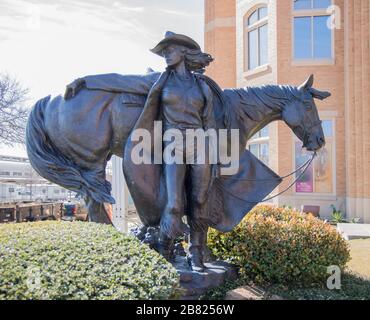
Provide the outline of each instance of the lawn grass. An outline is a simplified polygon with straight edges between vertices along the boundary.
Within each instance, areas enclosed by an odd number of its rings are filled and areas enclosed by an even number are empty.
[[[276,296],[280,297],[284,300],[370,300],[370,280],[362,278],[357,275],[347,272],[341,276],[341,289],[337,290],[330,290],[324,287],[318,288],[299,288],[292,286],[278,286],[274,285],[263,287],[259,287],[261,291],[265,292],[263,300],[270,300],[272,296]],[[201,299],[210,300],[223,300],[225,297],[227,292],[234,289],[245,286],[255,286],[248,280],[242,280],[240,279],[236,281],[227,283],[223,286],[212,290],[205,294]]]
[[[358,239],[349,241],[351,254],[351,259],[348,265],[349,270],[352,272],[370,280],[370,239]]]
[[[260,287],[265,293],[265,299],[269,299],[272,295],[276,295],[288,300],[370,300],[370,239],[358,239],[349,241],[351,253],[351,260],[348,264],[348,269],[342,274],[341,281],[341,289],[337,290],[330,290],[324,287],[320,288],[297,288],[293,286],[278,286]],[[221,287],[212,290],[202,297],[204,299],[219,300],[223,300],[228,290],[232,290],[245,285],[250,285],[250,281],[239,279],[235,282],[228,283]]]
[[[370,300],[370,279],[366,279],[358,276],[358,275],[346,272],[347,273],[342,274],[341,281],[341,289],[337,290],[330,290],[324,287],[320,288],[299,288],[289,287],[285,288],[273,287],[268,288],[268,292],[271,294],[275,294],[280,296],[284,299],[293,300]]]

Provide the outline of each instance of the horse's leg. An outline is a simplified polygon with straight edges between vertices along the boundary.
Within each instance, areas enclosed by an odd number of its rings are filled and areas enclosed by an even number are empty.
[[[87,215],[85,221],[89,221],[89,215],[90,217],[89,212],[89,205],[91,197],[89,197],[85,196],[84,198],[85,206],[87,210]]]
[[[89,222],[93,222],[105,224],[112,224],[112,222],[109,216],[109,212],[104,203],[100,203],[96,201],[92,198],[88,197],[87,203],[88,213],[88,220]]]
[[[111,204],[103,202],[99,202],[89,195],[85,197],[85,201],[88,211],[88,221],[93,222],[105,224],[112,224],[112,208]],[[84,175],[87,176],[93,176],[96,181],[100,181],[98,185],[97,183],[97,187],[103,183],[108,183],[106,180],[106,172],[105,174],[106,166],[106,162],[102,163],[104,164],[94,165],[96,167]]]

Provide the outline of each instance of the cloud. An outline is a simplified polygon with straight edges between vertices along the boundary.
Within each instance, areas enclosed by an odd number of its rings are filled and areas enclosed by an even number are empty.
[[[107,5],[107,3],[100,0],[87,1],[85,0],[66,0],[62,1],[58,0],[51,1],[41,0],[36,1],[14,0],[11,1],[5,0],[0,6],[0,28],[3,38],[11,38],[16,36],[20,32],[31,32],[35,31],[40,32],[44,28],[53,28],[55,32],[68,32],[77,34],[83,32],[92,32],[105,33],[110,36],[119,35],[122,37],[132,37],[139,32],[142,35],[146,35],[151,32],[141,23],[135,17],[145,11],[143,7],[122,5],[118,0],[112,5]]]
[[[169,15],[172,15],[184,17],[193,17],[201,14],[197,12],[190,12],[177,10],[165,9],[158,9],[159,12]]]
[[[0,51],[2,55],[0,62],[0,70],[5,69],[11,74],[17,75],[30,89],[33,98],[56,92],[75,77],[93,73],[115,72],[122,73],[145,72],[146,67],[151,66],[159,70],[164,66],[163,60],[149,52],[149,48],[153,47],[162,37],[166,30],[187,34],[201,43],[203,35],[202,0],[162,0],[158,1],[148,0],[125,0],[108,2],[103,0],[0,0]]]
[[[158,34],[162,35],[163,30],[169,29],[186,33],[190,26],[189,22],[197,20],[202,21],[200,7],[203,1],[195,0],[190,1],[170,0],[153,1],[141,0],[117,0],[112,3],[102,0],[2,0],[0,7],[0,29],[8,28],[1,36],[10,38],[18,32],[31,32],[40,30],[44,27],[49,28],[52,24],[55,31],[75,33],[84,32],[91,32],[104,33],[110,37],[126,38],[143,43],[153,42],[153,39],[158,39]]]
[[[113,7],[120,10],[128,12],[141,12],[145,11],[145,8],[143,7],[134,7],[126,6],[122,5],[119,1],[115,1],[113,4]]]
[[[201,43],[203,37],[202,0],[85,0],[0,0],[0,71],[5,71],[18,78],[26,87],[30,88],[30,97],[32,101],[49,94],[55,95],[63,92],[65,85],[75,78],[89,74],[115,72],[123,74],[132,73],[144,73],[149,66],[156,70],[163,70],[165,64],[163,60],[149,51],[162,37],[166,30],[187,34]]]

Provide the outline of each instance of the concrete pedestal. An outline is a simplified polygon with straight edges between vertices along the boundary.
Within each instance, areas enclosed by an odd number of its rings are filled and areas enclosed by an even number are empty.
[[[180,285],[183,290],[182,300],[197,300],[202,295],[211,289],[221,286],[226,282],[236,280],[238,275],[236,267],[223,261],[216,261],[208,263],[205,263],[206,269],[202,273],[192,271],[188,265],[186,257],[180,256],[176,256],[175,261],[172,263],[180,275]]]

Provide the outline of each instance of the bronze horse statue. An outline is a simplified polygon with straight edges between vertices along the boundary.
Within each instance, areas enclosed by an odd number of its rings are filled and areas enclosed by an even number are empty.
[[[65,99],[62,95],[52,99],[48,96],[38,101],[33,108],[29,117],[27,128],[27,151],[31,164],[38,173],[48,180],[80,194],[84,197],[88,207],[89,220],[93,222],[111,223],[106,213],[107,208],[106,204],[113,204],[114,200],[111,195],[111,185],[106,179],[105,171],[107,163],[113,154],[124,158],[124,149],[131,133],[142,112],[150,88],[158,77],[158,73],[152,73],[146,76],[119,76],[135,86],[135,92],[131,93],[131,87],[107,91],[98,86],[76,89],[73,99]],[[239,129],[240,134],[239,145],[240,153],[245,152],[247,142],[253,135],[273,121],[282,120],[287,124],[308,150],[316,151],[325,145],[325,140],[317,108],[314,101],[315,98],[323,100],[331,94],[313,88],[313,76],[311,75],[300,87],[291,86],[269,85],[255,88],[251,87],[221,90],[213,81],[209,81],[218,93],[218,99],[224,102],[215,110],[218,128]],[[159,216],[140,215],[140,219],[147,225],[159,225]],[[257,203],[255,203],[247,208],[243,207],[239,218],[229,225],[233,225]]]

